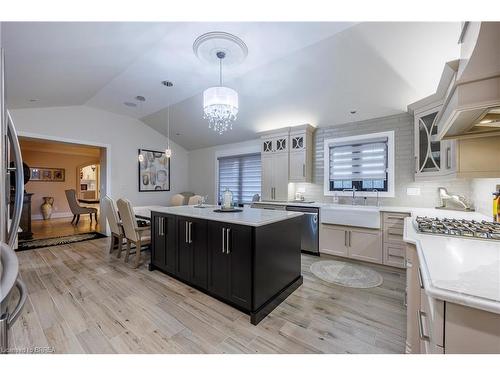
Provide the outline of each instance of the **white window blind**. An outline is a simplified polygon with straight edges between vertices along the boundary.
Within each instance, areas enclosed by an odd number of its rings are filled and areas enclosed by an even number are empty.
[[[232,191],[234,201],[240,204],[245,203],[251,203],[253,195],[261,193],[261,159],[260,152],[256,154],[250,154],[218,158],[219,169],[218,186],[218,198],[220,203],[222,200],[222,195],[226,188]]]
[[[387,148],[388,138],[380,138],[378,139],[372,139],[365,141],[358,141],[354,144],[340,144],[330,146],[330,164],[329,162],[330,169],[329,173],[330,177],[330,181],[346,181],[387,180]]]

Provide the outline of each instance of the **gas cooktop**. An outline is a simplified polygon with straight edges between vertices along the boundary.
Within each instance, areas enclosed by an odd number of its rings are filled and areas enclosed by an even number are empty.
[[[424,217],[418,216],[416,219],[417,228],[418,232],[428,234],[444,235],[461,237],[487,239],[494,240],[500,240],[500,223],[493,222],[458,219],[436,218]]]

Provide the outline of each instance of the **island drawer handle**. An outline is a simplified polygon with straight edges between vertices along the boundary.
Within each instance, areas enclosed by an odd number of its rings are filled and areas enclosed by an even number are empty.
[[[225,253],[225,234],[226,228],[222,228],[222,253]]]
[[[230,252],[230,245],[229,247],[230,241],[230,234],[231,228],[227,228],[226,231],[226,254],[229,254]]]
[[[417,310],[417,317],[418,327],[420,339],[427,341],[430,341],[430,337],[429,336],[424,334],[423,329],[422,316],[425,315],[421,310]]]

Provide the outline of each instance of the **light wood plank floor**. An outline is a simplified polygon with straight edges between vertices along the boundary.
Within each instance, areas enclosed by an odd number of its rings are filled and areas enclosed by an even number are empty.
[[[336,286],[322,282],[309,273],[309,265],[319,258],[306,255],[301,256],[304,284],[257,326],[252,326],[246,315],[157,271],[149,272],[145,264],[136,271],[107,253],[109,238],[18,253],[22,277],[28,286],[29,298],[22,314],[11,330],[11,347],[19,348],[52,347],[56,353],[403,353],[405,338],[405,309],[403,305],[405,277],[402,271],[373,265],[384,276],[384,282],[380,287],[369,289],[355,289]]]
[[[98,222],[97,224],[94,219],[91,224],[89,215],[81,215],[78,225],[73,225],[71,222],[72,217],[66,218],[55,218],[47,220],[33,220],[32,225],[33,239],[41,239],[85,233],[97,231],[101,230]],[[98,221],[100,218],[98,214]]]

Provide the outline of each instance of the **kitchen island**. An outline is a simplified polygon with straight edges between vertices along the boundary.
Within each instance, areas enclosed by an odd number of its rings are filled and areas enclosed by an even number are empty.
[[[150,270],[159,270],[250,315],[251,324],[256,325],[295,290],[302,284],[301,267],[301,213],[295,212],[264,210],[253,208],[243,208],[241,212],[227,213],[215,213],[216,206],[207,206],[200,208],[193,206],[163,207],[150,207],[152,247]],[[138,216],[147,216],[148,207],[135,209]]]

